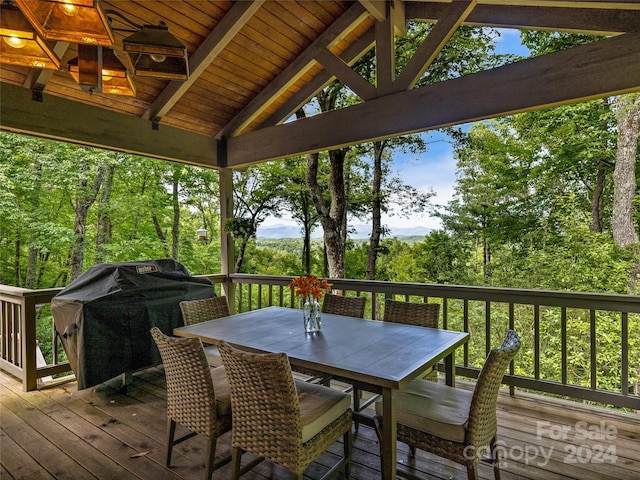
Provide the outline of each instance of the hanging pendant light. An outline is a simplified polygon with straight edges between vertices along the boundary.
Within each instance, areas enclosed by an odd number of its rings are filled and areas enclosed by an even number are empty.
[[[117,57],[112,49],[105,47],[86,45],[78,45],[78,57],[69,60],[68,65],[70,74],[83,89],[91,93],[99,92],[116,95],[135,96],[135,87],[126,68]]]
[[[74,43],[99,45],[112,47],[114,43],[114,37],[107,18],[97,0],[15,0],[15,2],[38,32],[44,38],[50,40],[68,41]]]
[[[48,43],[40,37],[21,11],[12,5],[0,4],[0,35],[2,39],[0,43],[0,62],[8,64],[38,68],[55,69],[60,69],[60,60]]]
[[[157,26],[145,25],[138,31],[123,40],[123,49],[129,56],[134,69],[134,75],[138,76],[151,77],[175,80],[187,80],[189,76],[188,59],[186,47],[168,31],[168,27],[162,22]]]

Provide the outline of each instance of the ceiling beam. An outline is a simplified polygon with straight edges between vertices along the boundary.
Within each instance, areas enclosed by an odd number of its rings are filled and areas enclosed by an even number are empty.
[[[282,123],[292,116],[296,111],[304,105],[323,88],[333,81],[334,77],[329,71],[325,69],[320,72],[308,82],[297,92],[276,110],[267,120],[263,122],[262,127],[273,126]],[[341,60],[350,65],[359,59],[373,47],[375,43],[375,35],[374,28],[371,28],[355,42],[346,49],[340,56]]]
[[[234,167],[376,140],[480,120],[640,90],[640,33],[629,33],[558,52],[530,59],[447,81],[381,97],[356,105],[288,123],[251,132],[228,140],[228,166]]]
[[[442,15],[394,82],[393,88],[394,92],[405,90],[413,87],[428,68],[433,62],[442,49],[471,12],[476,4],[476,0],[454,0],[449,8],[443,16]]]
[[[383,96],[392,93],[393,83],[395,76],[395,47],[394,43],[395,39],[393,24],[389,18],[384,20],[375,22],[375,27],[376,45],[375,49],[376,59],[376,66],[377,96]]]
[[[143,119],[156,120],[166,115],[179,100],[198,79],[206,69],[224,49],[261,6],[265,0],[246,1],[234,2],[231,8],[220,21],[189,59],[189,79],[185,81],[172,80],[153,102],[142,116]]]
[[[322,49],[317,53],[316,58],[324,67],[328,71],[345,85],[351,89],[357,96],[364,100],[368,100],[376,96],[376,88],[354,70],[343,60],[326,49]]]
[[[572,8],[568,6],[557,6],[493,5],[482,4],[480,0],[478,4],[465,20],[464,24],[479,26],[490,26],[506,28],[590,33],[601,35],[612,35],[629,31],[637,31],[640,27],[640,10],[629,7],[618,10],[602,6],[602,2],[598,2],[599,8]],[[407,18],[428,22],[436,22],[446,14],[450,7],[450,3],[430,2],[405,2],[405,10]],[[636,2],[636,7],[640,7],[640,3]],[[586,2],[575,2],[582,5]]]
[[[318,51],[325,49],[338,39],[342,38],[345,34],[368,17],[368,12],[357,2],[343,14],[313,42],[272,81],[219,132],[219,136],[231,137],[241,131],[259,115],[283,92],[288,88],[308,69],[310,64],[314,62]]]
[[[214,138],[167,126],[161,126],[159,130],[153,130],[148,121],[130,115],[122,114],[87,104],[44,93],[42,102],[32,101],[30,90],[0,82],[0,94],[2,98],[2,114],[0,118],[0,129],[13,132],[144,156],[190,164],[217,168],[217,144]]]

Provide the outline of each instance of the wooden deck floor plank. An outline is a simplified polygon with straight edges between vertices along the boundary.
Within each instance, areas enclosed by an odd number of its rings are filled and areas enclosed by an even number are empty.
[[[555,452],[561,452],[563,460],[579,464],[590,456],[594,459],[600,459],[605,463],[612,464],[606,468],[608,474],[616,475],[617,466],[637,472],[640,479],[640,461],[637,454],[640,449],[640,441],[628,435],[622,435],[616,430],[607,430],[610,424],[600,424],[596,419],[590,418],[586,424],[577,426],[559,416],[549,417],[543,417],[533,423],[530,418],[523,415],[513,415],[509,418],[503,418],[503,412],[499,412],[498,417],[503,425],[499,430],[500,438],[506,437],[515,438],[521,443],[526,438],[533,439],[528,445],[537,445],[546,448],[553,448]],[[587,462],[584,466],[592,470],[594,463]],[[608,461],[612,459],[611,454],[617,457],[614,463]],[[589,425],[598,430],[588,431]],[[542,418],[552,418],[547,420]]]
[[[173,477],[164,467],[165,457],[165,433],[159,436],[149,435],[150,432],[113,417],[110,412],[105,412],[100,404],[105,400],[98,396],[99,401],[89,403],[81,396],[58,390],[47,391],[51,396],[81,416],[85,421],[101,431],[109,434],[115,440],[115,448],[127,448],[124,462],[131,462],[129,456],[136,453],[149,452],[145,457],[154,461],[156,465],[140,468],[139,457],[132,462],[135,469],[142,478],[150,474],[152,470],[156,470],[160,478],[164,476]],[[172,459],[172,468],[179,469],[180,473],[176,478],[181,478],[199,480],[204,473],[204,439],[197,437],[174,448]],[[195,461],[184,454],[188,449],[187,445],[197,443],[202,446],[193,456],[199,458]],[[116,408],[109,402],[111,409]]]
[[[139,478],[125,467],[126,454],[121,455],[114,460],[111,456],[107,454],[109,443],[115,443],[112,438],[105,439],[106,434],[101,430],[93,427],[87,428],[86,422],[74,412],[64,407],[41,391],[27,393],[21,392],[11,392],[16,396],[21,398],[33,408],[25,410],[21,417],[25,422],[48,438],[55,439],[56,445],[79,464],[98,478],[105,480],[135,479]]]
[[[75,461],[66,451],[59,448],[52,442],[52,438],[42,434],[22,419],[21,415],[28,415],[32,409],[20,407],[20,402],[16,400],[15,396],[5,391],[1,396],[0,405],[0,416],[2,420],[2,431],[18,445],[36,462],[52,476],[57,479],[63,480],[67,479],[72,480],[97,478]],[[6,463],[2,455],[2,464]]]
[[[31,458],[27,452],[10,437],[0,430],[0,443],[2,451],[2,470],[0,476],[1,479],[30,478],[37,478],[51,480],[55,478],[47,472],[36,462]]]

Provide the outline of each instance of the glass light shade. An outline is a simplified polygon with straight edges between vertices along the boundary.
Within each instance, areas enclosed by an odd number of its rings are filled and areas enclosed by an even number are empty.
[[[107,18],[97,0],[15,0],[15,2],[41,36],[49,40],[67,41],[72,43],[91,44],[111,47],[114,43],[114,37]]]
[[[8,64],[37,68],[60,69],[60,60],[48,43],[39,36],[33,27],[18,8],[2,4],[0,8],[0,36],[4,39],[0,43],[0,62]]]
[[[134,75],[139,76],[178,80],[187,80],[189,76],[188,59],[186,47],[175,37],[169,32],[167,27],[162,24],[158,26],[146,25],[139,31],[124,39],[123,44],[124,50],[129,56],[134,69]]]

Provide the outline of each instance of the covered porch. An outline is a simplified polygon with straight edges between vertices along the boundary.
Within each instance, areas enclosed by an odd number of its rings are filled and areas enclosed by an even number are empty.
[[[640,9],[637,2],[549,1],[361,2],[203,2],[180,11],[160,2],[148,2],[148,8],[129,1],[100,2],[104,7],[147,24],[162,18],[188,42],[191,75],[188,81],[137,79],[139,95],[129,98],[82,92],[66,72],[2,64],[0,129],[213,168],[220,171],[221,226],[232,213],[232,170],[250,164],[552,106],[640,90]],[[368,318],[376,318],[381,298],[394,296],[439,301],[443,307],[442,327],[469,331],[478,319],[470,309],[482,309],[473,349],[487,352],[503,329],[513,327],[523,306],[528,313],[526,363],[513,365],[504,380],[509,389],[501,395],[498,432],[507,450],[504,478],[607,478],[632,479],[640,475],[638,414],[587,406],[588,401],[638,411],[640,402],[629,379],[637,353],[630,348],[629,325],[640,312],[640,301],[634,296],[529,291],[453,286],[336,280],[335,287],[354,294],[370,296]],[[201,478],[202,443],[183,448],[178,466],[167,471],[163,465],[164,404],[166,393],[160,367],[135,373],[125,392],[118,383],[78,392],[73,383],[47,384],[46,377],[69,372],[52,329],[53,363],[37,365],[36,315],[59,290],[28,290],[2,286],[0,293],[2,321],[2,472],[10,478]],[[605,36],[593,43],[421,88],[414,84],[456,29],[460,24],[592,33]],[[291,278],[233,275],[233,237],[223,234],[221,273],[209,276],[220,293],[228,296],[235,311],[294,303],[283,293]],[[361,104],[290,122],[298,108],[336,77],[360,96]],[[393,34],[401,33],[406,20],[435,22],[435,27],[413,62],[398,76],[390,56]],[[612,311],[619,326],[615,341],[620,353],[615,365],[619,380],[614,387],[599,385],[598,315]],[[573,380],[568,369],[568,354],[574,333],[566,325],[572,310],[579,310],[590,334],[584,364],[587,385]],[[364,427],[356,438],[354,479],[380,478],[375,433]],[[540,367],[548,340],[543,329],[548,309],[556,311],[559,355],[556,378],[541,378]],[[464,473],[455,466],[420,453],[413,467],[424,478],[447,478]],[[372,86],[356,74],[350,66],[375,45],[379,82]],[[590,427],[616,427],[614,438],[584,438],[576,423]],[[276,18],[295,34],[285,49],[272,39]],[[466,350],[458,359],[460,376],[473,379],[479,371]],[[69,59],[77,54],[75,44],[56,42],[58,54]],[[253,478],[280,478],[264,464]],[[322,460],[314,464],[308,478],[322,475]],[[566,398],[558,402],[530,393],[545,393]],[[201,25],[194,20],[204,13],[209,25]],[[548,464],[540,460],[543,452],[552,452]],[[481,471],[483,478],[492,478],[490,467]],[[408,464],[404,448],[398,458]]]

